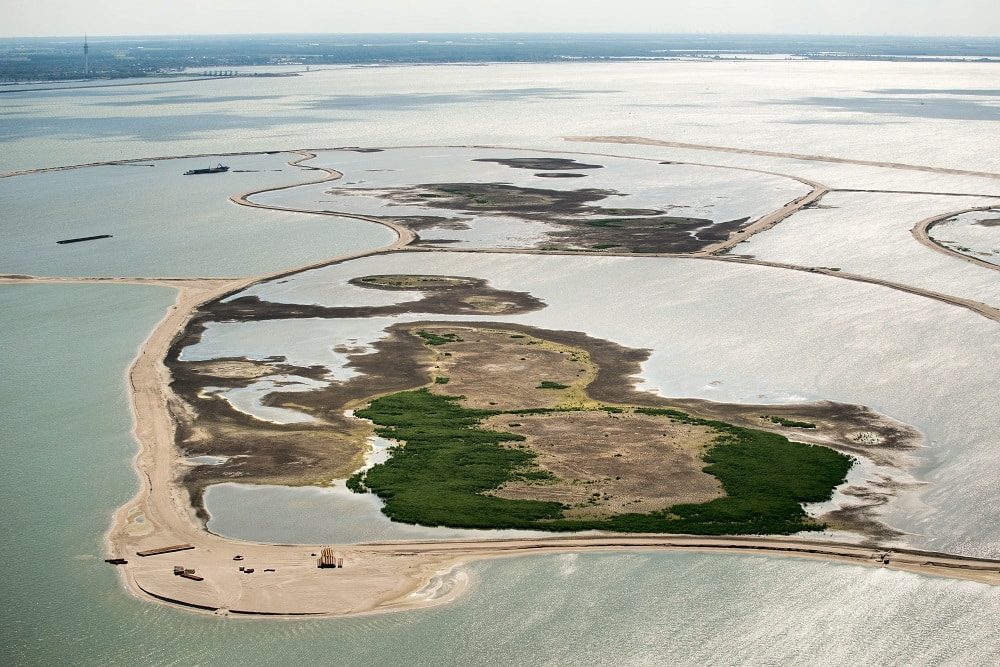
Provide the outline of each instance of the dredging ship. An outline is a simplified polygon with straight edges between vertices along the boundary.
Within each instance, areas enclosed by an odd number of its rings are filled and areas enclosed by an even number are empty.
[[[216,167],[212,167],[201,169],[194,169],[186,171],[183,175],[189,175],[210,174],[227,172],[230,168],[219,163]]]

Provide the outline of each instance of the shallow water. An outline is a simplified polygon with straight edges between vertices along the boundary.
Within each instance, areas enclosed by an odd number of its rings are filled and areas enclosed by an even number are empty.
[[[905,538],[910,544],[980,555],[997,555],[996,528],[991,509],[997,471],[977,463],[991,458],[997,445],[1000,405],[994,399],[995,376],[983,359],[1000,358],[1000,345],[993,322],[966,311],[894,290],[795,271],[693,260],[601,257],[551,257],[462,253],[406,253],[362,259],[314,270],[328,279],[302,274],[306,286],[325,284],[324,299],[337,300],[335,287],[351,276],[384,273],[459,275],[487,278],[496,288],[530,292],[548,305],[542,311],[511,317],[448,317],[440,319],[519,322],[550,329],[581,331],[631,347],[653,351],[641,371],[641,387],[662,395],[748,403],[773,403],[825,399],[866,405],[922,430],[927,445],[915,453],[911,475],[934,486],[924,495],[907,494],[884,511],[891,526],[913,533]],[[183,358],[246,356],[260,360],[279,353],[300,365],[329,364],[339,376],[344,359],[331,359],[330,348],[342,343],[362,347],[382,337],[388,325],[427,319],[416,313],[397,317],[336,320],[295,320],[211,324],[202,343],[185,349]],[[260,507],[270,504],[265,491],[247,490],[241,502]],[[228,535],[244,537],[238,528],[220,520],[213,529]],[[293,292],[297,276],[280,285],[284,297]],[[268,284],[256,286],[255,293],[268,299]],[[308,302],[308,286],[296,298]],[[963,395],[962,403],[946,399]]]
[[[995,271],[951,258],[915,242],[910,230],[919,220],[973,206],[989,205],[993,200],[984,198],[874,193],[835,193],[827,194],[821,201],[824,207],[797,212],[784,223],[737,246],[733,253],[750,255],[759,259],[807,266],[836,267],[848,272],[887,280],[1000,306],[1000,282]]]
[[[390,149],[373,153],[321,152],[309,164],[334,168],[345,175],[335,183],[258,194],[252,198],[254,202],[285,205],[309,210],[324,209],[374,215],[456,215],[454,210],[433,208],[433,198],[418,206],[387,202],[377,195],[382,189],[441,183],[502,183],[528,188],[562,191],[594,189],[613,193],[591,205],[601,208],[666,208],[668,214],[709,219],[721,222],[743,217],[757,218],[808,192],[809,187],[788,177],[733,169],[591,155],[582,157],[564,153],[490,148],[429,147]],[[567,170],[563,173],[579,173],[582,178],[547,178],[538,176],[547,170],[505,166],[488,160],[551,158],[573,159],[594,168]]]
[[[259,155],[221,158],[232,168],[229,173],[185,177],[184,170],[213,164],[209,158],[147,162],[156,166],[111,165],[0,179],[0,202],[4,211],[5,242],[0,249],[0,272],[47,276],[188,276],[221,277],[250,275],[287,268],[389,244],[396,238],[390,230],[357,220],[254,209],[232,203],[228,198],[248,190],[282,185],[316,177],[314,173],[288,166],[289,155]],[[62,245],[56,241],[108,233],[112,238]]]
[[[965,213],[933,227],[929,234],[935,241],[958,252],[1000,266],[1000,224],[993,223],[1000,218],[1000,210]]]

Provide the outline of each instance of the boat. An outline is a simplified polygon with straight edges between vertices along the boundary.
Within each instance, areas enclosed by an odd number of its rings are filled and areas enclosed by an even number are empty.
[[[112,238],[112,235],[108,234],[97,235],[60,240],[55,243],[59,244],[67,244],[108,238]]]
[[[204,174],[223,173],[228,171],[230,167],[220,164],[215,167],[211,167],[202,169],[194,169],[186,171],[183,175],[195,175]]]

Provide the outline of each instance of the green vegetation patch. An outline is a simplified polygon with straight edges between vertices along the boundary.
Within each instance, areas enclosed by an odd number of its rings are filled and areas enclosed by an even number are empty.
[[[369,408],[355,412],[357,416],[375,421],[378,436],[404,441],[405,445],[394,449],[390,459],[352,477],[350,487],[355,490],[367,487],[386,503],[382,511],[393,520],[407,523],[474,528],[517,528],[530,526],[542,520],[561,517],[560,503],[502,499],[482,494],[510,480],[543,478],[547,474],[532,464],[536,454],[527,450],[504,447],[501,443],[524,440],[523,436],[475,428],[481,419],[499,413],[495,411],[463,409],[458,404],[459,397],[439,396],[422,389],[387,396],[374,401]]]
[[[542,380],[536,388],[541,389],[553,389],[557,390],[562,389],[567,389],[569,385],[562,384],[554,381]]]
[[[453,342],[461,342],[463,339],[457,334],[451,333],[439,334],[423,330],[419,330],[415,333],[423,339],[426,344],[432,346],[438,346]]]
[[[718,478],[727,496],[699,504],[682,504],[647,514],[623,514],[600,520],[565,520],[561,503],[499,498],[485,494],[509,481],[545,481],[553,477],[536,465],[533,451],[503,444],[525,440],[520,435],[477,428],[481,420],[497,414],[536,414],[535,410],[501,411],[464,409],[458,403],[461,397],[435,395],[423,389],[381,397],[356,415],[374,421],[377,435],[405,442],[390,459],[350,478],[349,487],[356,491],[371,490],[385,502],[383,512],[393,520],[415,524],[473,528],[512,528],[561,531],[595,530],[703,534],[784,534],[824,528],[810,521],[800,503],[825,501],[845,478],[853,459],[827,448],[792,442],[777,434],[696,418],[675,409],[637,408],[636,413],[663,416],[678,422],[709,426],[720,434],[704,456],[706,472]]]
[[[808,422],[791,420],[778,416],[766,416],[766,415],[761,417],[769,420],[773,423],[786,427],[795,428],[816,429],[816,424]]]

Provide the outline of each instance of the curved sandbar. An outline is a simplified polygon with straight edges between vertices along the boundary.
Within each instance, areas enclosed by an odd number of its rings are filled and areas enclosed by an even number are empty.
[[[1000,174],[996,173],[889,162],[885,162],[826,156],[715,146],[668,141],[636,136],[566,136],[564,140],[573,142],[626,144],[660,146],[673,148],[742,154],[844,164],[850,164],[936,173],[961,175],[1000,179]]]
[[[912,235],[922,244],[936,251],[957,259],[968,262],[980,267],[1000,271],[1000,266],[959,252],[940,244],[930,237],[929,232],[934,226],[951,218],[962,214],[977,211],[985,211],[996,210],[997,206],[982,206],[963,209],[935,216],[919,221],[911,230]]]

